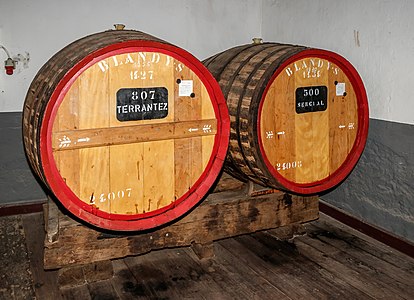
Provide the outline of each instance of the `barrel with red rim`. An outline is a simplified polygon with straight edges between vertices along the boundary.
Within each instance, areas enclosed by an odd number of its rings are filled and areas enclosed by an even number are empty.
[[[23,135],[26,154],[33,169],[57,200],[75,216],[95,226],[110,230],[131,231],[151,229],[172,222],[190,210],[201,201],[216,179],[222,167],[228,146],[229,130],[229,116],[225,101],[216,81],[200,61],[183,49],[144,33],[131,30],[111,30],[87,36],[72,43],[53,56],[41,69],[33,80],[26,97],[23,114]]]
[[[219,83],[226,99],[230,114],[231,126],[229,152],[225,166],[226,171],[241,179],[251,180],[260,184],[300,194],[317,194],[333,188],[346,178],[356,164],[364,148],[367,136],[369,119],[367,97],[363,83],[357,71],[346,59],[336,53],[319,49],[313,49],[301,46],[273,43],[258,43],[236,47],[210,57],[203,62]]]

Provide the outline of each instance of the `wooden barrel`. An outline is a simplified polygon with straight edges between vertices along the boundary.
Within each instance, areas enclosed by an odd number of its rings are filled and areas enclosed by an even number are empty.
[[[332,188],[346,178],[356,164],[364,148],[367,136],[369,119],[367,98],[363,83],[357,72],[349,62],[338,54],[327,51],[299,46],[274,43],[259,43],[236,47],[210,57],[203,62],[219,83],[226,99],[230,115],[230,139],[229,152],[225,165],[225,170],[239,178],[252,180],[260,184],[301,194],[317,194]]]
[[[24,145],[29,162],[37,174],[59,201],[75,216],[91,224],[105,229],[125,231],[150,229],[170,222],[186,213],[203,198],[216,179],[222,168],[228,147],[229,127],[229,117],[227,107],[218,84],[201,62],[184,50],[144,33],[130,30],[113,30],[87,36],[70,44],[51,58],[40,70],[29,88],[24,105],[23,126]]]

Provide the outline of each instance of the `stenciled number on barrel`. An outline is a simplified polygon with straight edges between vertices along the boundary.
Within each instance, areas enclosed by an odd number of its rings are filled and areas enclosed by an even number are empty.
[[[115,191],[117,192],[100,193],[98,198],[93,193],[91,196],[90,200],[90,204],[95,204],[97,200],[102,203],[107,201],[119,199],[122,199],[126,197],[130,198],[132,193],[132,188],[124,188],[126,189]]]
[[[146,80],[147,78],[147,73],[148,75],[148,79],[152,80],[153,78],[154,71],[150,70],[148,71],[130,71],[130,78],[131,80],[135,80],[139,79]]]
[[[277,171],[282,171],[297,168],[301,168],[303,166],[302,161],[292,161],[294,162],[290,162],[276,163],[276,167]]]
[[[145,100],[149,99],[154,100],[155,98],[155,90],[151,90],[147,91],[144,90],[139,93],[138,91],[132,91],[131,94],[131,99],[134,100]]]
[[[303,95],[304,97],[309,96],[318,96],[320,92],[319,93],[319,88],[315,87],[315,88],[304,89],[303,91]]]

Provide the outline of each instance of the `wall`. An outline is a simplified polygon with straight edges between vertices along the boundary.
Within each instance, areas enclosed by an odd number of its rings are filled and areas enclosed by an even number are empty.
[[[0,206],[37,203],[44,200],[46,196],[42,189],[32,174],[25,157],[22,144],[21,131],[21,112],[3,113],[0,113],[0,197]]]
[[[43,0],[36,1],[28,0],[15,0],[0,2],[0,44],[7,48],[12,56],[29,53],[30,60],[26,69],[20,63],[14,75],[8,76],[1,70],[0,79],[0,206],[32,202],[46,197],[29,169],[24,154],[21,139],[21,113],[27,89],[38,70],[52,55],[73,41],[86,35],[113,28],[113,24],[118,23],[126,24],[127,28],[144,31],[185,49],[201,59],[235,45],[250,42],[251,38],[260,34],[261,4],[255,0],[206,0],[149,1],[131,0],[113,1],[91,0],[86,1],[78,0],[65,1]],[[0,61],[6,60],[5,54],[0,50]]]
[[[52,55],[73,41],[86,35],[104,30],[113,29],[113,24],[118,23],[126,24],[127,28],[140,30],[166,40],[190,52],[201,59],[237,44],[250,42],[251,38],[260,34],[261,5],[256,0],[222,0],[183,0],[171,1],[153,0],[149,1],[135,0],[109,1],[91,0],[85,1],[77,0],[65,1],[43,0],[36,1],[26,0],[14,0],[12,1],[2,1],[0,5],[0,45],[4,45],[12,55],[29,53],[30,59],[27,70],[20,66],[15,75],[7,77],[4,72],[0,72],[0,112],[21,111],[27,89],[38,70]],[[6,59],[5,54],[0,50],[0,60]]]
[[[262,35],[264,40],[291,43],[326,49],[339,53],[349,60],[356,68],[364,81],[369,100],[371,121],[366,148],[356,168],[343,184],[330,193],[320,196],[323,200],[343,210],[368,222],[414,242],[414,104],[410,91],[414,77],[414,20],[412,16],[414,9],[414,1],[393,1],[319,0],[315,1],[299,0],[293,1],[265,0],[263,6]]]
[[[361,219],[414,242],[414,155],[414,129],[413,125],[371,119],[369,134],[366,148],[358,164],[352,173],[343,184],[330,193],[322,196],[323,199],[332,205],[340,208]]]
[[[345,1],[335,0],[316,0],[312,1],[300,0],[291,1],[275,0],[264,0],[262,35],[264,40],[275,41],[297,44],[326,49],[339,53],[349,60],[357,69],[365,83],[370,102],[370,113],[372,118],[410,124],[414,124],[414,102],[408,100],[409,94],[408,87],[412,86],[412,81],[414,77],[414,37],[412,33],[414,28],[414,20],[412,16],[414,9],[414,2],[407,0],[388,1],[384,0],[370,0],[366,1],[350,0]]]

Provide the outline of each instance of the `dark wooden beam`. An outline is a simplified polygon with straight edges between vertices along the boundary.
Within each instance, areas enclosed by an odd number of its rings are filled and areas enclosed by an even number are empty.
[[[280,192],[254,197],[247,195],[243,190],[214,193],[209,195],[198,207],[176,222],[160,228],[149,231],[132,233],[112,232],[105,232],[83,225],[59,212],[58,219],[58,233],[45,241],[44,264],[45,269],[59,268],[71,265],[76,265],[146,253],[156,249],[195,245],[208,245],[217,240],[258,231],[276,228],[292,224],[307,222],[317,219],[319,214],[317,197],[303,197],[290,195]],[[53,219],[53,214],[49,214],[48,219]]]

